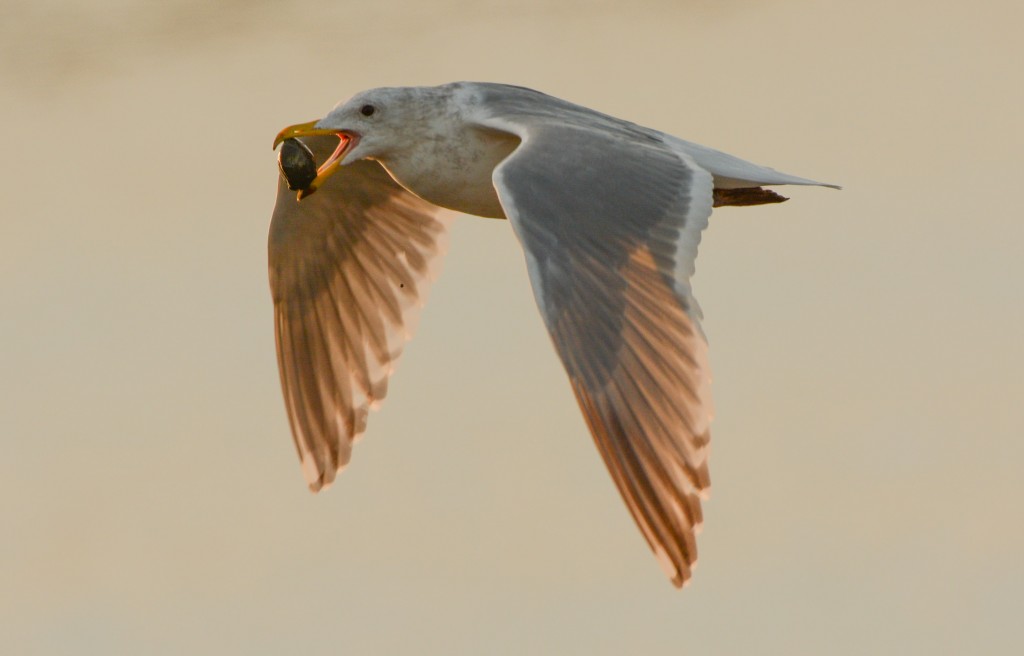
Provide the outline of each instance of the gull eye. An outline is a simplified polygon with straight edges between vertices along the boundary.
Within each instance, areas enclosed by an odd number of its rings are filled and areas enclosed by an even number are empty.
[[[362,115],[367,117],[371,116],[375,113],[376,109],[372,104],[366,104],[361,107],[360,111]]]

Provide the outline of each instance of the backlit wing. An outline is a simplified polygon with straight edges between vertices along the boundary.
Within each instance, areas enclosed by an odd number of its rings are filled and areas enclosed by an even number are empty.
[[[331,483],[337,472],[348,462],[353,441],[365,431],[368,411],[384,398],[389,378],[437,268],[446,237],[446,220],[438,215],[439,209],[402,189],[377,162],[361,161],[340,168],[316,193],[298,202],[281,177],[269,237],[269,270],[274,309],[276,343],[282,387],[293,436],[308,484],[314,492]],[[326,158],[338,142],[334,137],[303,138],[320,162]]]
[[[706,343],[699,325],[700,311],[689,288],[702,228],[706,227],[712,204],[712,176],[687,155],[634,126],[598,115],[591,122],[582,110],[570,121],[556,122],[546,115],[534,120],[527,102],[518,97],[513,111],[480,121],[487,127],[517,134],[523,143],[494,172],[494,182],[503,206],[523,246],[536,299],[594,440],[627,506],[669,577],[679,586],[689,578],[696,558],[695,531],[701,526],[701,496],[709,489],[708,448],[712,405]],[[491,98],[490,107],[502,104]]]

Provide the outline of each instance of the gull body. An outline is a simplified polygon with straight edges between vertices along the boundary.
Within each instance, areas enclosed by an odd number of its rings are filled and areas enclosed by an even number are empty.
[[[601,455],[628,507],[667,575],[678,586],[689,580],[696,557],[695,535],[702,522],[701,503],[710,488],[707,459],[712,406],[706,343],[700,326],[701,312],[689,287],[700,238],[714,204],[752,205],[786,200],[762,186],[784,184],[833,186],[786,174],[525,88],[485,83],[455,83],[436,87],[381,88],[363,92],[338,105],[322,119],[284,129],[277,139],[302,138],[324,162],[312,184],[295,197],[281,180],[270,234],[270,270],[281,381],[293,434],[307,480],[314,491],[328,485],[349,459],[352,442],[365,431],[368,410],[380,401],[442,250],[446,221],[439,208],[486,217],[508,219],[523,246],[537,304]]]

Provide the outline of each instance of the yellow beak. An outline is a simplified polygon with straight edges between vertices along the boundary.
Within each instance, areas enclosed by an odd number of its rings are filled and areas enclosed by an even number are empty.
[[[304,123],[296,124],[285,128],[278,133],[273,143],[273,148],[276,149],[278,145],[287,139],[305,136],[335,135],[337,131],[326,129],[320,129],[314,128],[319,119]]]
[[[329,135],[336,136],[340,139],[340,143],[332,155],[318,168],[316,177],[306,189],[300,190],[297,194],[297,200],[301,201],[306,197],[314,193],[339,167],[341,158],[351,141],[349,137],[334,130],[314,128],[318,120],[289,126],[280,131],[275,138],[273,146],[275,149],[282,142],[288,139],[306,136],[324,136]]]

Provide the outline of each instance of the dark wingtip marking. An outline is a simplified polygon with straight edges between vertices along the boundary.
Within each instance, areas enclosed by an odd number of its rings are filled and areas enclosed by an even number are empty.
[[[787,198],[774,191],[760,187],[724,189],[717,188],[713,189],[713,207],[717,207],[729,205],[736,206],[745,206],[786,202]]]

